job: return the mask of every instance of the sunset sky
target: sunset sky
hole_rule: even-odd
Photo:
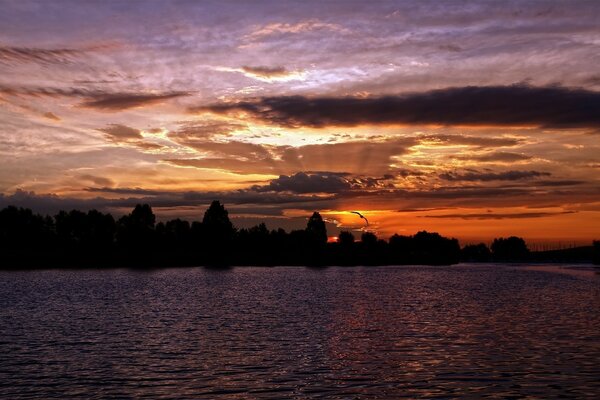
[[[268,228],[301,228],[314,210],[325,216],[331,236],[341,229],[364,230],[364,221],[348,211],[361,211],[370,221],[369,229],[381,237],[427,230],[458,238],[464,243],[517,234],[531,241],[588,243],[600,237],[600,1],[516,1],[512,2],[406,1],[0,1],[0,207],[12,204],[51,214],[61,209],[97,209],[123,215],[139,202],[148,202],[160,219],[179,217],[198,220],[212,199],[222,200],[238,228],[266,221]]]

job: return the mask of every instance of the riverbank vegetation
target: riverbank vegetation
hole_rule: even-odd
[[[2,268],[44,267],[92,267],[115,266],[139,267],[201,265],[212,266],[245,265],[310,265],[314,266],[337,265],[404,265],[409,264],[450,265],[461,261],[485,262],[548,261],[539,253],[530,253],[524,240],[517,237],[495,239],[489,248],[486,244],[468,245],[461,249],[457,239],[444,237],[436,233],[422,231],[410,236],[394,235],[387,240],[379,239],[373,232],[364,232],[357,238],[353,232],[343,231],[335,242],[329,242],[325,224],[319,213],[315,212],[309,218],[305,229],[287,232],[282,229],[270,230],[263,223],[250,228],[236,229],[230,220],[226,209],[219,201],[213,201],[201,220],[190,222],[178,219],[158,223],[150,205],[140,203],[128,214],[116,219],[112,215],[93,210],[86,212],[76,210],[59,212],[56,216],[42,216],[27,209],[10,206],[0,211],[0,247]],[[591,245],[588,250],[572,253],[581,259],[591,261],[593,251]],[[594,242],[596,262],[600,251],[600,242]],[[565,258],[565,254],[559,252],[548,256]]]

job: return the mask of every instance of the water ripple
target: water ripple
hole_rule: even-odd
[[[0,397],[14,399],[41,398],[225,398],[229,399],[270,398],[386,399],[407,398],[490,397],[597,398],[600,394],[600,279],[592,273],[569,273],[543,268],[462,265],[457,267],[391,267],[306,269],[302,268],[235,268],[223,272],[198,268],[149,271],[112,270],[0,272]]]

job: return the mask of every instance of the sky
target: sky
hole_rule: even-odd
[[[516,234],[537,243],[588,243],[600,236],[600,2],[594,1],[175,1],[0,1],[0,207],[12,204],[51,214],[61,209],[97,209],[121,215],[138,203],[150,203],[160,220],[178,217],[198,221],[212,199],[223,202],[238,228],[266,221],[268,228],[301,229],[312,212],[320,211],[332,236],[341,230],[371,231],[383,238],[425,230],[459,238],[463,244]],[[351,211],[359,211],[369,219],[369,226]]]

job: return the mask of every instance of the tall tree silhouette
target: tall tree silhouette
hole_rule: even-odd
[[[233,237],[236,232],[228,216],[228,212],[220,202],[215,200],[211,204],[204,214],[202,225],[202,237],[208,263],[212,265],[226,265],[230,263],[231,257],[230,251]]]
[[[303,235],[299,233],[295,235],[295,239],[301,243],[304,241],[304,245],[296,246],[297,249],[305,248],[305,250],[300,250],[304,253],[299,257],[306,259],[305,263],[312,265],[320,265],[324,263],[324,254],[326,249],[327,239],[327,233],[325,224],[321,216],[318,212],[314,212],[307,222],[307,225]]]
[[[156,218],[151,208],[148,204],[137,204],[131,213],[122,217],[118,220],[117,239],[122,251],[130,252],[137,258],[149,258],[154,245],[155,233],[155,224]]]
[[[321,216],[318,212],[314,212],[312,216],[308,219],[306,230],[311,240],[313,240],[319,244],[325,244],[327,241],[327,233],[325,224]]]
[[[213,201],[207,210],[205,211],[202,223],[209,236],[225,240],[230,240],[234,232],[234,228],[228,216],[228,212],[222,204],[218,201]]]

